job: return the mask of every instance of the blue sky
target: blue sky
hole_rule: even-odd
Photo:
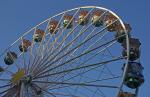
[[[150,66],[149,62],[150,52],[150,43],[149,45],[150,37],[149,27],[150,18],[149,20],[150,14],[150,1],[148,0],[0,0],[0,36],[1,34],[0,41],[0,54],[6,48],[7,48],[9,44],[10,44],[26,31],[30,29],[32,27],[41,22],[49,17],[58,13],[65,10],[81,6],[92,5],[94,5],[104,7],[110,9],[119,15],[122,19],[122,20],[127,22],[131,24],[132,26],[132,35],[135,37],[139,38],[142,44],[141,47],[142,53],[141,58],[141,62],[145,69],[144,70],[144,75],[146,80],[144,84],[140,89],[139,97],[150,97],[150,73]]]

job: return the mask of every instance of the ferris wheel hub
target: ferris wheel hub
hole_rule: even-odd
[[[21,69],[13,75],[11,80],[13,84],[22,83],[26,84],[30,84],[32,80],[32,76],[30,75],[26,75],[25,70],[23,69]]]
[[[26,84],[30,84],[32,81],[32,76],[30,75],[26,75],[28,76],[24,76],[21,80],[22,83]]]
[[[19,82],[25,75],[25,70],[23,69],[19,69],[21,70],[17,70],[19,71],[17,72],[13,75],[11,80],[13,84],[15,84]]]

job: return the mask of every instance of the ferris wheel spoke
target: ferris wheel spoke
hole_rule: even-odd
[[[110,60],[105,61],[93,64],[89,64],[89,65],[82,66],[75,68],[71,69],[58,72],[51,74],[40,76],[39,76],[33,79],[41,78],[54,75],[63,73],[72,71],[77,70],[83,69],[86,68],[93,67],[98,65],[102,66],[111,62],[121,60],[125,58],[123,57],[120,57]]]
[[[47,93],[54,97],[57,97],[52,93],[51,93],[48,91],[42,88],[35,84],[33,84],[43,92]]]
[[[73,50],[71,51],[73,51],[79,48],[77,47]],[[58,57],[55,55],[52,59],[54,59],[54,57]],[[62,52],[62,51],[63,50],[59,51]],[[47,68],[49,65],[47,66],[46,64]],[[45,67],[44,69],[46,69]],[[69,43],[69,45],[70,45],[70,44]],[[58,52],[58,54],[59,54],[59,53]],[[48,63],[48,62],[47,61],[47,63]],[[51,59],[50,59],[50,60],[51,60]]]
[[[117,39],[114,39],[110,41],[101,45],[97,47],[87,51],[83,53],[82,53],[76,57],[73,58],[55,67],[50,69],[50,70],[45,71],[44,73],[52,70],[57,68],[61,66],[64,66],[65,64],[70,62],[74,60],[87,54],[91,52],[104,46],[111,43],[112,42],[113,42]],[[50,64],[50,65],[53,64],[63,57],[71,52],[72,50],[69,51],[69,52],[59,58],[55,61]],[[81,42],[81,44],[82,44],[82,43]],[[79,43],[79,45],[80,45],[80,44]],[[75,46],[75,48],[76,48],[76,47]]]
[[[115,79],[121,78],[121,76],[113,76],[115,77],[111,77],[100,79],[95,80],[91,81],[87,81],[84,83],[90,83],[103,81]]]
[[[11,80],[9,79],[0,79],[0,81],[6,81],[7,82]]]
[[[75,90],[71,88],[71,85],[66,85],[64,86],[64,85],[56,88],[48,89],[51,90],[57,90],[55,89],[60,90],[64,88],[68,88],[72,90],[72,91]],[[90,97],[90,96],[86,94],[81,91],[78,90],[79,94],[80,92],[80,96],[74,96],[77,97],[83,97],[81,95],[84,95],[86,97]]]
[[[62,56],[55,61],[51,63],[54,63],[60,59],[65,56],[69,53],[70,53],[76,49],[81,46],[85,43],[90,40],[97,35],[107,28],[106,26],[105,28],[104,28],[100,31],[89,38],[88,36],[87,39],[86,39],[81,43],[67,53],[63,56]],[[50,61],[54,59],[59,53],[60,55],[60,52],[58,52],[53,58],[52,57]],[[45,69],[51,65],[50,63],[50,65],[45,65],[47,66],[43,69]],[[118,19],[113,22],[114,24],[117,20],[118,22]],[[62,52],[64,49],[61,50],[61,51]],[[49,63],[48,61],[46,64]],[[109,25],[108,24],[108,26],[109,26]],[[116,40],[116,39],[115,38],[115,40]],[[71,42],[72,42],[72,41],[71,40]],[[65,47],[64,46],[64,48],[65,48]]]
[[[20,97],[24,97],[24,93],[25,87],[24,83],[21,84],[20,93]]]
[[[28,73],[32,71],[30,71],[31,69],[29,71],[29,68],[32,68],[32,64],[30,67],[30,65],[33,60],[34,62],[33,57],[35,57],[37,56],[34,56],[33,52],[34,44],[35,44],[34,37],[35,34],[37,29],[37,25],[34,30],[34,33],[32,37],[32,43],[30,47],[29,54],[29,58],[30,56],[27,68]],[[34,58],[34,59],[35,59],[36,58]]]
[[[53,50],[56,51],[58,47],[59,48],[62,48],[60,47],[73,32],[74,34],[74,30],[79,26],[79,24],[71,30],[70,33],[69,33],[63,38],[61,42],[56,48],[56,49]],[[84,32],[92,25],[90,23],[89,26],[85,28],[84,29],[85,26],[82,27],[79,32],[85,33]],[[86,18],[88,16],[90,12],[85,16]],[[79,36],[79,35],[80,34],[76,35]],[[90,10],[91,11],[94,9]],[[92,30],[92,32],[93,32],[93,31]],[[82,35],[82,34],[81,33],[81,35]],[[59,51],[60,51],[60,50],[59,49]]]
[[[83,88],[92,93],[94,94],[90,95],[93,97],[95,95],[101,97],[102,97],[102,94],[97,92],[97,88],[98,90],[99,88],[100,87],[96,87],[95,86],[96,90],[93,90],[89,87],[83,86]]]
[[[52,89],[51,88],[47,90],[54,90],[57,89],[61,91],[60,89],[62,88],[66,88],[67,90],[66,92],[68,92],[69,94],[66,95],[61,95],[61,96],[69,96],[69,97],[80,97],[81,96],[73,95],[77,93],[70,93],[75,90],[74,89],[72,89],[72,85],[65,85],[65,86],[64,85],[56,88],[53,88]],[[88,95],[85,94],[85,93],[82,93],[79,89],[78,92],[82,95],[86,96],[86,97],[91,97]],[[82,87],[91,91],[88,87],[85,86],[82,86]],[[53,94],[59,95],[60,94],[60,92],[58,93],[57,94],[56,93],[52,92]],[[69,90],[67,88],[69,88]],[[71,90],[70,92],[69,90]],[[59,84],[56,84],[59,85]],[[61,93],[62,94],[62,93]],[[82,97],[82,96],[81,97]]]
[[[52,48],[57,42],[60,37],[63,33],[67,27],[71,22],[71,20],[72,22],[74,18],[77,13],[79,12],[80,8],[75,12],[75,13],[69,22],[66,27],[63,28],[62,31],[61,30],[57,37],[55,37],[55,40],[51,43],[50,48],[49,50],[53,49]],[[66,13],[64,13],[61,18],[59,22],[61,22],[63,18]],[[46,45],[48,49],[48,45],[50,41],[48,41]],[[58,27],[59,26],[55,27],[58,28]]]
[[[96,55],[102,52],[102,51],[104,51],[106,48],[105,48],[100,51]],[[107,48],[116,42],[115,42],[109,45],[109,46],[107,46]],[[70,61],[69,59],[67,62]],[[82,53],[85,54],[86,52],[85,53]],[[77,57],[79,57],[77,56]],[[94,48],[95,49],[95,48]],[[91,50],[90,51],[91,51]],[[88,51],[87,52],[88,52]],[[82,55],[82,54],[81,54]],[[75,57],[76,58],[76,57]],[[71,59],[72,60],[72,59]]]
[[[80,97],[80,96],[73,94],[66,93],[56,92],[51,92],[47,91],[46,93],[52,95],[53,93],[54,97],[61,96],[62,96],[65,97],[63,96],[68,97]],[[48,95],[48,97],[49,97],[49,96]]]
[[[66,49],[68,46],[72,45],[73,42],[75,41],[73,41],[69,45],[65,46]],[[61,46],[60,44],[62,44],[64,41],[60,43],[58,47]],[[55,59],[57,56],[55,56],[55,58],[53,57],[50,59],[51,60],[51,59]],[[54,54],[54,52],[51,54],[51,57]],[[48,60],[46,61],[45,59],[45,63],[47,63]],[[59,49],[57,48],[55,49],[54,51],[56,51],[56,49]],[[48,59],[49,58],[49,56],[46,59]],[[45,66],[42,66],[42,68]],[[59,52],[61,52],[60,50]],[[43,62],[42,64],[44,64]],[[64,48],[63,48],[64,49]],[[42,61],[41,61],[42,62]],[[43,61],[44,62],[44,61]]]
[[[38,68],[38,62],[42,61],[40,60],[42,59],[35,61],[32,63],[32,67],[34,64],[34,69],[33,67],[32,70],[36,69],[37,66]],[[47,50],[49,43],[53,35],[50,35],[49,39],[48,39],[46,44],[45,47],[46,45],[45,52]],[[64,15],[66,14],[64,12],[63,15],[61,17],[61,19],[60,19],[56,28],[58,28],[58,27],[60,24],[62,20]],[[37,51],[40,51],[41,43],[40,44],[40,45],[38,49],[40,49]],[[57,37],[61,35],[62,34],[58,35]],[[49,21],[50,23],[51,17]],[[49,23],[47,25],[48,28]],[[56,31],[58,29],[53,30]],[[47,31],[47,28],[46,29],[45,31]],[[51,48],[50,46],[49,50]],[[35,53],[38,54],[38,53],[39,52]],[[44,55],[43,57],[45,57]],[[52,44],[53,44],[53,43],[52,42]],[[34,62],[35,62],[36,63],[34,63]]]
[[[86,60],[84,61],[86,62],[90,60],[90,58]],[[94,58],[94,56],[90,57],[93,58]],[[92,46],[94,44],[93,42]],[[98,52],[97,54],[99,54]],[[74,52],[73,51],[73,53],[74,53]]]
[[[74,28],[73,26],[73,29],[65,36],[67,37],[64,37],[62,41],[59,45],[60,46],[56,47],[56,48],[60,48],[58,47],[61,46],[63,42],[67,39],[68,35],[69,37],[79,25],[78,23]],[[78,9],[71,19],[67,25],[61,32],[65,32],[64,31],[74,18],[76,15],[80,10],[80,8],[78,8]],[[93,7],[84,18],[88,17],[91,11],[95,9]],[[58,38],[57,36],[55,39],[57,41],[55,41],[51,44],[53,45],[57,42]],[[84,26],[81,28],[82,31]]]
[[[82,79],[87,78],[84,76],[81,75],[83,74],[79,75],[80,76],[79,81],[77,81],[75,82],[81,83]],[[82,87],[84,88],[90,92],[94,93],[95,95],[96,91],[94,91],[88,87]],[[75,89],[74,90],[74,94],[78,93],[77,92],[80,88],[81,87],[77,85]],[[83,71],[80,72],[80,73],[86,70],[84,68]],[[102,96],[99,94],[98,92],[98,96]],[[86,77],[89,79],[92,79],[88,77]],[[92,97],[93,97],[93,96],[92,95]]]
[[[0,91],[0,95],[4,95],[1,97],[5,97],[14,96],[15,95],[16,87],[14,86],[15,87],[11,87],[1,92]],[[11,86],[11,85],[10,84],[10,86]]]
[[[64,75],[61,77],[62,78],[62,77],[65,77],[67,75],[73,72],[67,72],[67,73],[64,73]],[[82,74],[84,74],[85,72],[82,71],[82,73],[79,73],[79,76],[81,76],[83,79],[85,76],[82,76]],[[78,66],[82,66],[82,64],[74,62],[69,64],[77,63],[76,64],[80,64],[76,66],[76,69]],[[85,61],[83,64],[86,63]],[[80,60],[78,59],[77,61]],[[100,66],[96,67],[97,68]],[[93,68],[92,69],[89,69],[92,70]],[[84,71],[85,69],[83,69]],[[88,79],[90,79],[89,77]],[[60,78],[58,79],[59,80]],[[95,67],[94,67],[95,68]],[[82,69],[81,70],[82,70]],[[88,70],[89,71],[89,70]],[[87,72],[87,71],[86,71]],[[74,74],[75,75],[75,74]],[[77,77],[77,76],[76,77]],[[66,80],[65,81],[66,81]]]
[[[69,50],[69,48],[70,50],[72,46],[74,42],[75,44],[75,41],[71,43],[66,49],[66,50],[67,51],[62,51],[62,54],[64,52],[64,54],[68,52]],[[72,53],[73,54],[74,53],[80,48],[76,48]],[[57,51],[61,53],[60,51],[65,48],[59,48],[61,49]],[[96,29],[93,29],[90,34],[92,34],[95,30]],[[82,29],[78,32],[85,32],[87,30],[82,31]],[[54,62],[57,58],[57,55],[54,60]],[[69,54],[70,56],[71,54],[71,53]],[[88,28],[88,27],[87,26],[87,28]]]
[[[87,71],[85,72],[79,73],[79,77],[80,75],[82,78],[86,77],[81,75],[87,72]],[[89,71],[93,69],[95,69],[95,67],[94,68],[93,68],[89,70],[88,71]],[[79,63],[79,66],[82,66],[83,64],[80,65]],[[70,71],[71,72],[67,72],[67,74],[72,72]],[[96,67],[97,68],[99,68],[99,66]],[[75,67],[78,68],[78,66]],[[77,77],[76,75],[75,77]],[[115,77],[114,75],[113,77]],[[88,79],[90,79],[89,77]],[[84,62],[84,64],[85,64],[85,63]],[[82,70],[82,69],[81,68],[81,70]]]
[[[75,75],[69,78],[68,78],[62,82],[70,81],[69,80],[77,77],[82,75],[83,74],[84,74],[90,71],[98,68],[102,66],[95,66],[97,67],[93,67],[85,71]],[[121,77],[122,76],[117,76],[108,78],[99,79],[88,82],[86,83],[90,83],[102,81],[109,80]],[[57,80],[56,79],[56,81],[57,81]]]
[[[10,87],[11,85],[12,84],[7,84],[7,85],[0,86],[0,90],[1,88]],[[1,93],[0,92],[0,94],[1,94]]]
[[[68,91],[71,95],[70,91],[71,92],[75,90],[71,87],[66,87],[67,93]],[[88,97],[89,97],[89,95],[84,93],[80,91],[79,90],[80,95],[82,95]],[[87,87],[86,86],[86,88],[87,88]]]
[[[40,83],[45,83],[54,84],[67,85],[76,86],[77,85],[81,86],[94,87],[99,87],[103,88],[101,87],[106,88],[111,88],[118,89],[119,87],[111,85],[99,85],[93,84],[79,83],[69,83],[65,82],[67,83],[63,82],[53,82],[39,81],[35,81],[33,82]]]
[[[78,25],[77,24],[77,26],[78,26]],[[73,30],[72,29],[72,31],[73,31]],[[67,34],[67,36],[68,36],[68,35]],[[63,43],[63,42],[62,41],[62,43]]]
[[[100,92],[102,97],[108,97],[104,94],[106,93],[104,93],[98,88],[97,87],[97,92]],[[94,93],[93,96],[94,97]]]
[[[74,27],[72,31],[65,36],[67,37],[64,37],[62,41],[56,48],[55,50],[54,48],[55,52],[57,48],[58,49],[63,43],[67,38],[68,36],[69,38],[70,34],[72,34],[75,29],[79,26],[79,24],[75,27]],[[46,59],[47,60],[49,57],[46,58]],[[77,13],[79,11],[78,9]],[[88,29],[88,28],[89,27],[85,28]],[[93,10],[92,8],[91,11]],[[85,29],[84,32],[86,31]],[[54,53],[50,54],[51,55]],[[58,40],[57,38],[56,40]],[[63,32],[63,31],[62,30],[62,32]],[[55,41],[54,40],[54,42],[55,42]],[[52,44],[53,44],[53,43],[52,42]],[[68,46],[69,46],[69,45],[68,44]],[[49,48],[49,50],[50,50],[50,49]]]
[[[56,92],[50,92],[53,94],[57,96],[57,95],[60,96],[73,97],[79,97],[81,96],[71,94],[65,93],[58,92],[60,93]]]
[[[81,76],[82,78],[90,79],[91,81],[86,81],[86,83],[100,82],[100,81],[111,80],[113,79],[121,78],[121,76],[113,76],[113,77],[107,77],[107,78],[98,78],[98,79],[89,78],[89,77],[83,76],[83,74],[87,73],[89,71],[93,70],[94,69],[100,68],[101,66],[97,66],[97,67],[92,68],[86,71],[83,71],[81,73],[75,74],[72,73],[73,75],[75,75],[75,76],[72,76],[69,79],[65,79],[63,82],[68,81],[68,80],[72,79],[78,76]],[[103,70],[101,70],[100,74],[103,72]],[[57,79],[56,81],[58,81]],[[71,73],[71,72],[70,72]]]
[[[29,94],[29,97],[36,97],[37,96],[33,88],[34,87],[29,86],[31,87],[28,87],[28,92],[31,92],[27,94]]]
[[[78,48],[75,50],[74,51],[74,52],[69,54],[68,57],[72,55],[74,55],[72,54],[76,52]],[[58,58],[56,57],[54,60],[56,60]],[[69,50],[69,47],[66,49]],[[68,58],[65,58],[66,61]],[[67,51],[64,52],[67,53]],[[59,64],[61,61],[58,63]],[[92,30],[92,32],[93,32],[93,31]],[[61,50],[61,49],[60,48],[60,50]],[[62,58],[62,60],[63,60],[63,59]]]
[[[62,34],[69,24],[70,22],[71,24],[71,22],[77,13],[79,12],[80,8],[77,9],[77,10],[70,21],[69,22],[67,26],[62,29],[62,31],[60,31],[59,35],[55,38],[55,42],[54,40],[50,46],[50,49],[48,50],[51,50],[52,46],[55,45],[59,38]],[[61,22],[63,18],[66,13],[64,13],[59,21],[59,22],[56,28],[59,28],[58,27]],[[46,44],[47,48],[46,49],[48,48],[48,45],[50,41],[49,40]],[[57,29],[54,30],[56,31]]]
[[[22,58],[23,64],[22,62],[24,69],[26,69],[26,64],[27,66],[25,56],[25,49],[23,47]],[[24,45],[23,41],[23,37],[21,37],[21,45],[23,46]]]
[[[49,87],[48,90],[54,90],[63,88],[70,87],[72,86],[66,85],[68,86],[64,86],[54,87]],[[106,79],[102,79],[98,81],[100,81],[112,79],[114,78],[108,78]],[[58,84],[54,85],[56,86],[60,85]],[[91,82],[86,82],[88,83],[92,83],[92,81]],[[97,82],[95,81],[93,81],[93,82]],[[118,78],[117,76],[116,78]],[[80,74],[79,73],[79,75],[80,75]]]

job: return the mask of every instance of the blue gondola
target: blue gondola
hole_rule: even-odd
[[[3,72],[4,70],[0,65],[0,72]]]
[[[126,73],[124,84],[130,88],[134,89],[139,87],[142,83],[144,83],[143,69],[144,69],[142,65],[140,63],[134,62],[129,62],[128,64],[127,75]],[[124,67],[123,68],[124,70]]]

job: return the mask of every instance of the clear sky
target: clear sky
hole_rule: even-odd
[[[132,35],[140,39],[141,43],[142,43],[141,47],[142,53],[141,58],[141,62],[145,69],[144,70],[144,75],[146,80],[144,84],[140,89],[139,97],[150,97],[150,59],[150,34],[149,30],[150,24],[149,26],[150,18],[150,1],[148,0],[0,0],[0,54],[6,48],[15,40],[26,31],[30,29],[32,27],[46,19],[51,16],[62,11],[73,8],[81,6],[94,5],[104,7],[110,9],[119,15],[122,19],[122,20],[127,22],[131,24],[132,26]]]

